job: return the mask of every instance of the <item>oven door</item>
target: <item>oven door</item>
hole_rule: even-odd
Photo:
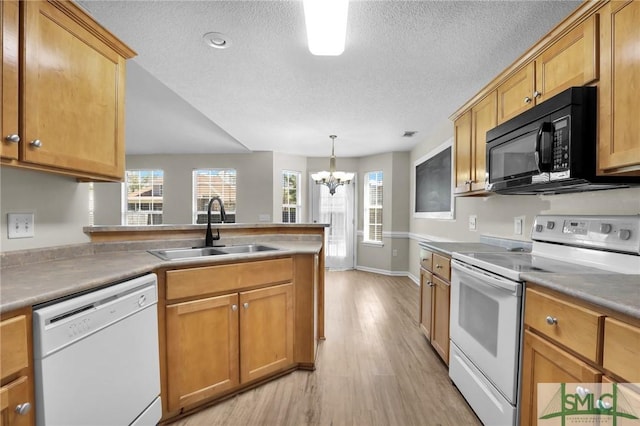
[[[521,324],[521,306],[522,284],[465,264],[454,259],[452,263],[450,338],[500,392],[514,405],[516,404]]]

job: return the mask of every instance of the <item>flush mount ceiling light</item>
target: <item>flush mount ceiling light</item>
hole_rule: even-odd
[[[330,195],[334,195],[337,187],[345,184],[349,184],[354,177],[354,173],[351,173],[336,171],[336,158],[334,152],[334,143],[337,136],[335,135],[328,136],[332,139],[332,150],[330,160],[330,166],[329,171],[322,171],[311,175],[312,179],[318,184],[325,184],[329,189]]]
[[[210,32],[203,35],[203,39],[206,44],[211,47],[219,49],[224,49],[228,48],[232,44],[230,39],[227,35],[217,32]]]
[[[348,8],[348,0],[303,0],[306,27],[309,51],[314,55],[325,56],[336,56],[342,54],[345,48],[345,44]]]

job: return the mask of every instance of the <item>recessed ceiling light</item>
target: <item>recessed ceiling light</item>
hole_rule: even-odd
[[[203,35],[203,39],[206,44],[211,47],[219,49],[224,49],[228,48],[232,44],[230,39],[227,35],[217,32],[210,32]]]

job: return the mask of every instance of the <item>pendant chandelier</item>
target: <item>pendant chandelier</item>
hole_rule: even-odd
[[[334,195],[337,187],[345,184],[349,184],[354,177],[354,173],[351,173],[336,171],[336,158],[334,152],[334,144],[337,137],[336,135],[332,135],[328,136],[332,139],[332,147],[329,171],[322,171],[311,175],[312,179],[318,184],[323,184],[327,186],[331,195]]]

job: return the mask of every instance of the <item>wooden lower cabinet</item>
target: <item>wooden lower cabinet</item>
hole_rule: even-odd
[[[523,363],[521,397],[520,426],[537,425],[537,409],[538,383],[591,383],[600,382],[601,373],[576,357],[566,352],[540,337],[526,330],[523,345]]]
[[[293,283],[288,283],[253,290],[166,305],[167,389],[167,409],[171,412],[196,405],[200,402],[230,391],[242,384],[252,382],[292,366],[294,344]]]
[[[435,350],[448,366],[449,360],[449,325],[450,303],[450,258],[421,248],[421,276],[419,312],[420,328]]]
[[[35,401],[33,391],[33,379],[32,350],[31,307],[14,312],[3,314],[0,324],[0,426],[29,426],[34,424],[34,411]]]
[[[293,364],[293,284],[284,284],[276,286],[240,293],[240,371],[241,383],[246,383],[261,378],[290,366]]]
[[[239,384],[239,339],[238,293],[170,305],[166,307],[167,357],[168,400],[167,405],[170,412],[222,393],[233,388]]]
[[[443,280],[436,277],[433,278],[434,288],[434,292],[433,296],[434,300],[433,307],[433,323],[431,341],[432,345],[444,361],[448,364],[449,358],[449,330],[450,298],[450,284]]]

